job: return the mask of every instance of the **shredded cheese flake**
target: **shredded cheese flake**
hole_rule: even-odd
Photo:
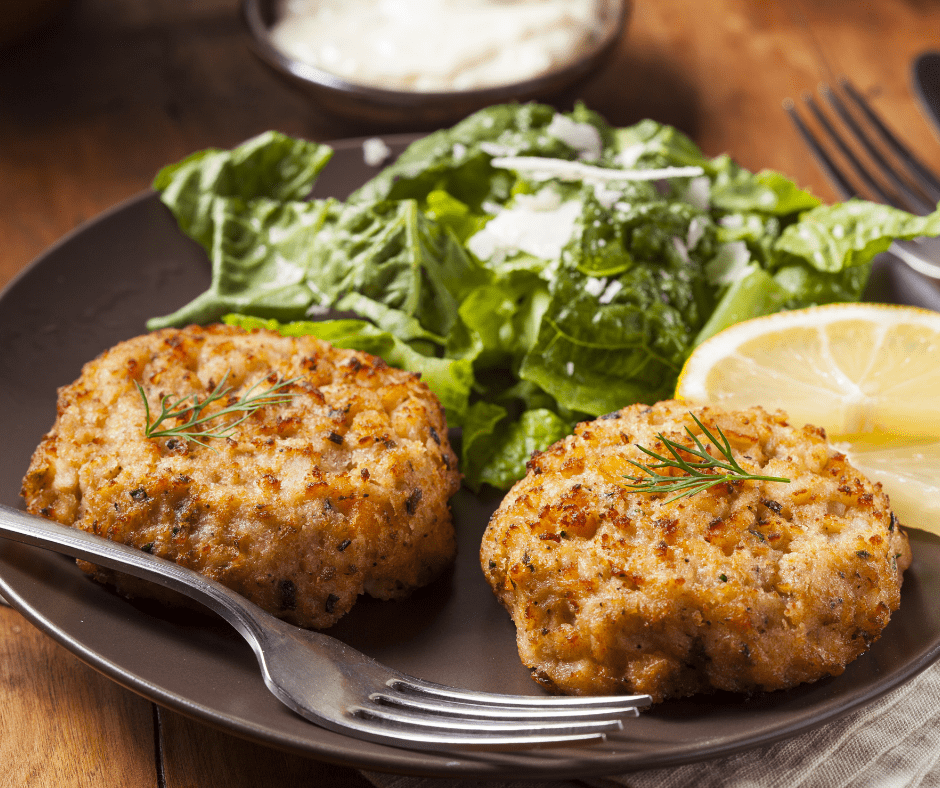
[[[670,167],[654,169],[638,170],[607,168],[586,164],[582,162],[530,156],[508,156],[491,159],[491,163],[494,167],[527,173],[534,178],[543,180],[557,178],[561,180],[584,181],[649,181],[680,177],[693,177],[702,175],[705,171],[700,167]]]

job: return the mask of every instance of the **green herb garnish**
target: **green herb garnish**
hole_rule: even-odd
[[[254,393],[264,378],[257,381],[239,399],[212,413],[204,415],[205,409],[212,404],[229,397],[233,387],[224,385],[230,373],[230,369],[209,394],[201,401],[197,394],[187,395],[173,402],[165,395],[161,401],[161,412],[155,421],[151,422],[151,413],[146,395],[141,385],[135,381],[137,389],[144,403],[146,417],[145,436],[149,438],[170,437],[194,442],[207,447],[205,440],[228,437],[235,428],[258,410],[269,405],[283,404],[290,401],[294,394],[282,392],[286,387],[297,381],[299,377],[283,380],[279,377],[276,383],[266,390]],[[230,423],[212,428],[207,427],[208,422],[236,413],[242,413],[241,417]],[[170,419],[186,419],[182,423],[169,427],[160,427]]]
[[[696,447],[688,447],[667,438],[660,432],[656,437],[669,449],[670,457],[659,454],[639,444],[635,444],[642,452],[658,461],[654,464],[643,464],[627,459],[631,464],[645,473],[646,477],[630,477],[635,483],[627,487],[632,491],[651,493],[661,493],[678,492],[667,503],[696,494],[719,484],[749,480],[789,483],[791,479],[750,474],[734,458],[729,441],[719,426],[717,438],[695,415],[690,413],[696,424],[725,460],[712,456],[702,442],[689,428],[685,428]],[[664,469],[679,469],[687,475],[679,477],[658,472]],[[697,457],[700,461],[688,461],[680,452]]]

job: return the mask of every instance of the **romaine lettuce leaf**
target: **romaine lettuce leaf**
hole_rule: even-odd
[[[794,309],[836,302],[852,302],[860,300],[869,277],[871,262],[852,266],[837,272],[822,272],[804,264],[798,263],[781,267],[773,275],[774,281],[788,292],[788,297],[781,308]]]
[[[614,144],[610,153],[615,160],[631,165],[635,164],[640,167],[685,166],[699,166],[705,168],[710,167],[710,162],[694,142],[676,128],[651,120],[645,119],[629,127],[614,130]]]
[[[484,227],[490,217],[485,214],[473,213],[468,206],[443,190],[435,190],[426,195],[426,211],[428,216],[451,231],[459,242],[465,243],[467,239]]]
[[[473,114],[452,128],[439,130],[413,143],[396,161],[350,196],[352,202],[369,202],[385,199],[424,199],[431,191],[442,190],[480,213],[482,204],[488,198],[507,198],[515,177],[509,173],[489,166],[495,150],[530,155],[537,154],[573,158],[573,151],[562,142],[543,133],[555,115],[553,108],[537,104],[515,105],[510,104],[490,107]]]
[[[597,416],[637,402],[651,402],[670,396],[678,372],[703,321],[696,299],[696,289],[686,272],[669,273],[636,267],[611,282],[620,286],[608,303],[602,303],[587,288],[587,278],[572,276],[559,283],[542,320],[536,345],[524,356],[518,377],[537,385],[567,409]]]
[[[216,321],[230,311],[288,320],[303,317],[316,296],[307,281],[309,268],[314,264],[320,231],[333,208],[333,201],[281,202],[259,197],[247,204],[243,199],[217,197],[209,203],[210,213],[206,221],[213,231],[207,251],[213,267],[210,288],[172,314],[149,320],[147,325],[150,330],[166,327]]]
[[[547,308],[550,298],[546,284],[536,277],[517,276],[501,280],[497,283],[480,286],[469,292],[460,306],[459,313],[466,328],[475,335],[479,350],[477,365],[481,368],[499,366],[514,367],[535,344],[542,316]]]
[[[479,471],[479,482],[489,484],[499,489],[507,489],[526,473],[526,464],[534,452],[542,450],[569,434],[573,426],[548,409],[540,409],[525,411],[503,431],[499,435],[486,462]]]
[[[781,232],[781,221],[779,217],[751,212],[727,214],[720,218],[716,232],[716,238],[720,245],[743,241],[749,250],[751,258],[757,261],[765,268],[770,268],[776,258],[774,245]]]
[[[558,113],[550,106],[530,103],[497,105],[480,110],[451,128],[437,131],[412,144],[396,161],[351,195],[350,200],[367,202],[384,199],[414,199],[425,201],[433,191],[442,191],[466,205],[474,214],[485,214],[484,203],[489,201],[503,203],[511,197],[517,177],[507,170],[493,168],[489,162],[496,156],[541,156],[574,160],[582,152],[551,132],[550,126]],[[587,123],[595,127],[602,141],[613,141],[613,131],[597,114],[579,105],[574,112],[564,115],[576,123]]]
[[[774,250],[786,256],[785,261],[797,258],[819,271],[832,273],[870,262],[876,255],[887,250],[894,239],[911,239],[923,236],[940,236],[940,210],[923,217],[909,214],[893,207],[853,199],[843,203],[831,206],[820,206],[802,215],[798,222],[787,227],[776,242]]]
[[[470,409],[462,430],[461,466],[465,481],[471,489],[478,490],[484,483],[500,489],[507,489],[525,474],[526,464],[534,452],[543,450],[570,433],[574,423],[561,417],[549,408],[525,409],[517,418],[511,419],[506,409],[492,402],[478,401]]]
[[[713,160],[712,166],[717,169],[711,189],[711,204],[713,208],[730,213],[756,212],[780,216],[795,214],[812,209],[820,204],[820,200],[808,192],[801,190],[791,181],[779,173],[769,170],[753,173],[739,166],[728,157],[724,156]]]
[[[470,406],[461,429],[461,469],[466,483],[474,490],[478,490],[482,483],[483,470],[496,453],[499,440],[499,428],[508,421],[508,410],[500,405],[483,400],[479,400]]]
[[[696,346],[710,337],[735,323],[779,311],[785,306],[791,297],[791,293],[779,283],[766,271],[755,265],[751,264],[745,274],[733,282],[727,287],[707,322],[697,336],[694,342]]]
[[[236,198],[246,203],[260,197],[278,201],[302,200],[308,196],[319,173],[332,156],[332,149],[324,145],[292,138],[275,131],[269,131],[249,140],[230,151],[213,149],[197,152],[177,163],[163,168],[155,177],[153,188],[161,193],[161,199],[172,211],[182,231],[207,248],[212,244],[214,203],[217,198]]]
[[[350,312],[369,321],[382,330],[389,333],[402,340],[413,344],[418,341],[444,346],[447,340],[444,336],[432,333],[424,328],[416,318],[354,291],[348,293],[336,302],[336,309],[341,312]],[[428,355],[433,355],[435,351],[429,350]]]
[[[421,211],[416,201],[408,199],[344,205],[322,228],[314,244],[318,257],[317,263],[308,268],[308,284],[324,295],[320,304],[331,305],[344,294],[354,292],[399,311],[416,320],[427,330],[441,336],[447,336],[457,320],[459,300],[466,291],[487,279],[486,272],[471,258],[452,234]]]

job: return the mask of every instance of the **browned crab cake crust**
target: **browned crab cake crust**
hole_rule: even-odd
[[[367,353],[337,349],[313,337],[284,337],[270,331],[245,332],[230,326],[163,330],[122,342],[85,366],[78,381],[59,390],[57,421],[35,452],[22,489],[30,512],[146,550],[211,576],[280,617],[303,626],[325,628],[340,618],[363,592],[385,599],[400,597],[437,576],[455,555],[455,538],[448,502],[460,482],[441,404],[417,375],[395,369]],[[225,376],[235,399],[260,380],[256,393],[283,379],[298,378],[287,387],[289,402],[260,408],[224,439],[209,439],[209,448],[177,438],[148,438],[144,436],[145,408],[136,383],[146,392],[152,417],[159,413],[163,396],[204,398]],[[153,595],[155,587],[81,562],[82,567],[126,593]]]
[[[699,433],[686,404],[670,401],[649,407],[638,405],[578,426],[574,434],[531,458],[526,477],[513,487],[489,522],[480,554],[485,575],[516,624],[519,654],[540,685],[570,694],[648,693],[656,700],[716,689],[736,691],[774,690],[841,673],[880,633],[899,604],[902,573],[911,561],[909,542],[891,513],[887,496],[828,445],[821,428],[788,426],[783,413],[770,414],[759,408],[733,412],[711,407],[692,409],[711,432],[720,426],[741,465],[752,473],[791,479],[790,483],[745,481],[670,502],[672,495],[635,492],[625,489],[637,471],[626,461],[650,462],[634,444],[665,453],[657,434],[690,446],[686,428]]]

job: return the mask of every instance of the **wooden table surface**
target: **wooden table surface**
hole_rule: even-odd
[[[43,32],[0,48],[0,287],[59,237],[116,203],[147,188],[158,168],[201,147],[227,147],[269,128],[322,141],[373,132],[329,118],[267,71],[248,51],[235,0],[74,0]],[[927,0],[793,0],[636,0],[630,27],[610,65],[582,90],[582,98],[618,126],[649,117],[679,126],[711,154],[728,153],[750,169],[777,168],[829,201],[834,195],[806,153],[781,108],[781,100],[815,88],[819,82],[848,74],[907,142],[940,169],[940,146],[910,92],[910,61],[923,50],[940,48],[940,3]],[[317,785],[370,786],[358,772],[257,746],[160,708],[97,674],[8,608],[0,607],[0,788],[96,786],[220,787]]]

